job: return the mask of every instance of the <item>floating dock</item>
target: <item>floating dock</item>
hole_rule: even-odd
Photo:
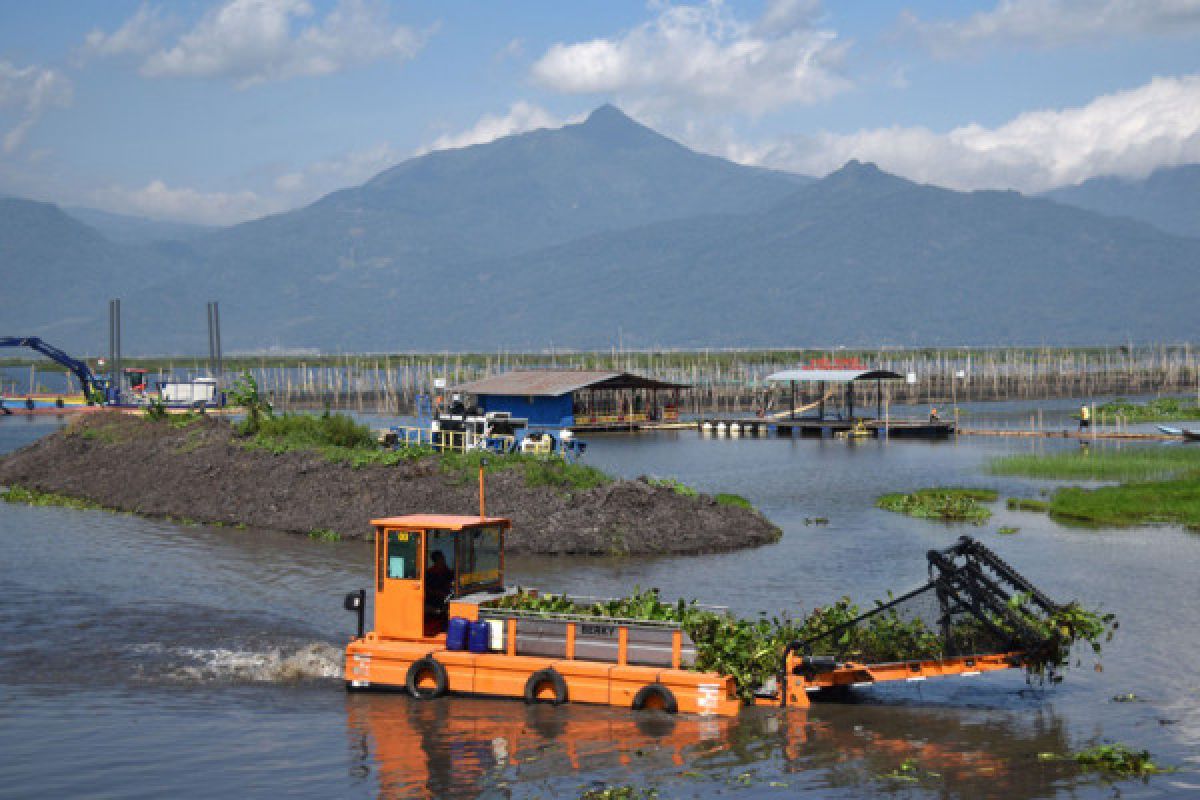
[[[702,434],[764,436],[812,438],[831,438],[852,433],[857,429],[867,433],[859,434],[865,438],[912,438],[935,439],[947,438],[955,433],[954,422],[898,419],[886,421],[870,419],[849,420],[825,419],[802,417],[778,419],[766,418],[704,418],[689,424]]]

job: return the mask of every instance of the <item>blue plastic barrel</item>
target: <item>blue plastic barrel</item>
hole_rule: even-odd
[[[489,640],[490,632],[489,627],[485,621],[477,621],[469,623],[468,644],[468,650],[473,653],[487,653],[489,650]]]
[[[449,619],[447,632],[446,647],[449,650],[461,651],[467,649],[468,630],[470,623],[466,618],[458,617],[453,617]]]

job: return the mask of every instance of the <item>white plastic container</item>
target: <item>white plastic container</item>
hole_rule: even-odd
[[[489,628],[489,649],[495,652],[502,652],[505,648],[505,620],[490,619],[486,621]]]

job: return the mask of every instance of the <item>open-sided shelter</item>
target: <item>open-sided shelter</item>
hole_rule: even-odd
[[[874,381],[876,385],[877,417],[883,418],[881,382],[885,380],[904,380],[904,376],[889,370],[870,369],[858,364],[838,364],[829,365],[823,364],[776,372],[768,376],[766,380],[773,383],[787,383],[790,387],[790,399],[791,416],[794,420],[797,407],[797,384],[808,386],[816,385],[818,400],[813,404],[817,411],[816,420],[826,419],[826,400],[833,394],[825,389],[829,383],[842,387],[844,397],[843,404],[847,406],[849,419],[854,419],[854,383]]]

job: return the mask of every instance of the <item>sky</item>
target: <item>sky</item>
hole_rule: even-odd
[[[688,3],[581,0],[574,2],[411,2],[370,0],[0,0],[0,193],[153,218],[224,225],[304,205],[333,190],[361,183],[385,168],[432,150],[482,143],[511,133],[575,123],[606,101],[691,148],[745,163],[821,177],[854,157],[911,179],[957,189],[1010,188],[1030,194],[1108,174],[1138,179],[1161,167],[1200,162],[1200,0],[1049,0],[858,2],[806,0]]]

